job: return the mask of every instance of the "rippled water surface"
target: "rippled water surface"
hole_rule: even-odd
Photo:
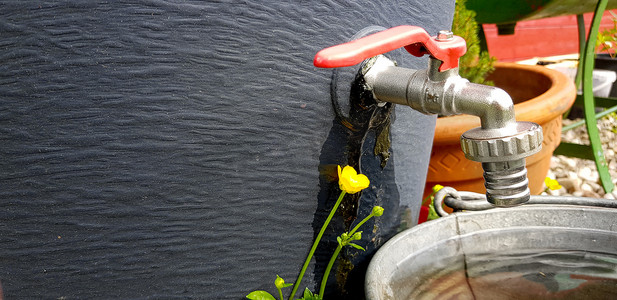
[[[428,280],[416,289],[409,299],[617,299],[617,255],[582,251],[566,251],[534,250],[532,251],[476,255],[465,258],[467,268],[435,272],[432,280]],[[448,260],[454,261],[462,259],[453,257]]]

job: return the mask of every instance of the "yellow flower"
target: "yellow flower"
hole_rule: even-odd
[[[354,194],[368,187],[370,183],[369,179],[365,175],[361,174],[357,174],[356,170],[350,166],[345,166],[342,170],[340,165],[338,167],[339,186],[342,191],[350,194]]]
[[[434,186],[433,185],[432,189],[434,193],[435,193],[442,189],[445,186],[443,186],[439,184],[438,184]]]
[[[557,180],[546,177],[544,181],[548,189],[553,190],[558,190],[562,188],[562,187]]]

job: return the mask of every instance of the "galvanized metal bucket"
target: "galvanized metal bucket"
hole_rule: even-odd
[[[365,290],[367,299],[462,299],[565,298],[604,299],[617,297],[617,209],[559,205],[531,205],[520,207],[473,212],[458,213],[414,227],[400,233],[384,245],[373,258],[367,271]]]

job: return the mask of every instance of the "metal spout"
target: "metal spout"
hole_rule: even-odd
[[[363,69],[367,87],[378,101],[382,101],[406,105],[426,114],[438,114],[444,116],[459,114],[468,114],[478,116],[482,126],[468,131],[461,136],[461,147],[467,158],[482,163],[488,200],[495,205],[503,207],[517,205],[528,201],[530,196],[524,158],[540,151],[542,142],[542,128],[533,122],[516,122],[513,102],[510,96],[501,89],[484,85],[474,84],[459,76],[457,67],[443,72],[438,71],[442,62],[431,57],[427,70],[414,70],[397,67],[389,60],[381,55],[372,59]]]

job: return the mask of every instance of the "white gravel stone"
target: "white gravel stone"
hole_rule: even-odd
[[[601,185],[597,183],[592,181],[589,181],[585,183],[588,184],[592,189],[592,191],[597,192],[601,190],[602,189],[603,189]]]
[[[564,194],[569,193],[575,192],[580,190],[581,180],[577,178],[557,178],[558,181],[566,191]]]
[[[617,199],[617,189],[611,193],[606,194],[600,182],[598,173],[594,161],[562,156],[555,156],[551,158],[551,168],[549,177],[557,179],[564,188],[558,191],[560,195],[568,195],[594,197],[610,199]],[[598,126],[605,156],[613,182],[617,184],[617,159],[616,155],[617,147],[617,134],[614,132],[617,127],[617,119],[614,113],[598,120]],[[585,126],[580,126],[562,134],[562,141],[588,145],[589,141]],[[570,124],[579,120],[564,120],[564,125]]]
[[[578,173],[578,176],[584,180],[591,181],[596,181],[598,176],[597,172],[593,172],[590,167],[582,167]]]
[[[580,188],[581,188],[582,191],[592,192],[595,190],[587,183],[583,183]]]

